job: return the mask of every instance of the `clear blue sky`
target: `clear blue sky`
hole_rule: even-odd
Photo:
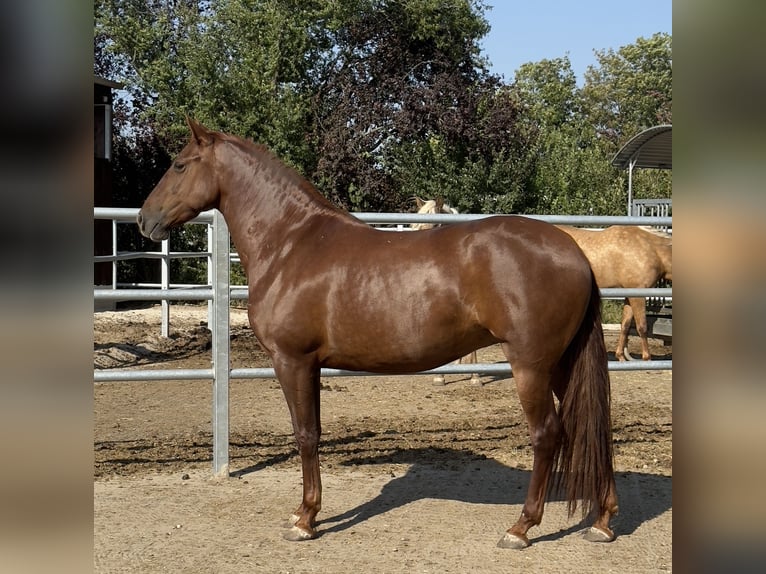
[[[638,37],[650,38],[656,32],[672,33],[672,0],[642,0],[638,2],[621,0],[486,0],[491,7],[484,13],[491,26],[491,32],[482,40],[483,54],[490,62],[490,72],[504,76],[507,82],[512,81],[516,70],[524,63],[568,56],[580,86],[583,82],[583,76],[588,66],[596,64],[594,50],[615,49],[634,43]]]

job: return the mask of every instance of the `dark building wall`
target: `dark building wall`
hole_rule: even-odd
[[[110,160],[111,116],[112,91],[111,87],[94,83],[94,197],[94,207],[113,207],[111,164]],[[107,255],[111,253],[112,237],[112,225],[110,221],[104,220],[94,220],[94,255]],[[112,263],[94,263],[94,285],[112,285]]]

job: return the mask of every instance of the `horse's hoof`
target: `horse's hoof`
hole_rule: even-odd
[[[504,536],[497,542],[497,547],[502,548],[521,550],[529,546],[530,542],[526,536],[520,536],[506,532]]]
[[[284,533],[283,538],[286,540],[295,542],[309,540],[315,537],[315,532],[309,532],[297,526],[292,526],[288,531]]]
[[[598,542],[602,543],[606,542],[610,542],[614,540],[614,535],[610,530],[608,532],[596,527],[591,527],[586,531],[584,533],[584,537],[587,541],[592,542]]]
[[[444,377],[439,376],[441,377],[435,377],[433,380],[433,385],[438,386],[445,386],[446,383]]]
[[[471,378],[471,384],[477,387],[481,387],[484,385],[483,384],[480,378],[476,377],[477,378]]]

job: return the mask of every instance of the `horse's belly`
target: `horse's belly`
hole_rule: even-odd
[[[387,373],[407,373],[431,369],[458,359],[478,348],[490,345],[497,341],[487,331],[478,328],[469,332],[451,331],[436,332],[420,329],[402,329],[388,330],[384,328],[374,329],[363,328],[348,332],[328,340],[326,347],[320,351],[320,363],[324,367]]]

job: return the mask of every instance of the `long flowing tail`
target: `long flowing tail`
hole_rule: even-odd
[[[582,500],[583,516],[594,510],[600,511],[605,508],[613,477],[613,455],[610,404],[610,382],[607,364],[607,354],[601,324],[601,304],[599,290],[594,278],[592,282],[592,291],[588,309],[577,333],[562,359],[565,372],[568,373],[568,384],[560,403],[559,412],[563,430],[558,452],[555,461],[555,478],[553,486],[562,490],[566,496],[570,516],[577,510],[578,500]]]

